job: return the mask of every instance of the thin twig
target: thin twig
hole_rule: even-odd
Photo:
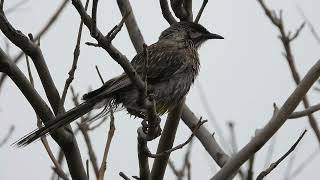
[[[289,117],[289,119],[293,119],[302,117],[307,116],[315,112],[320,110],[320,104],[317,104],[313,106],[310,106],[304,110],[300,111],[293,112]]]
[[[2,147],[5,143],[6,145],[6,143],[10,138],[13,133],[14,129],[15,129],[14,125],[11,125],[7,133],[4,138],[0,141],[0,147]]]
[[[268,17],[269,17],[270,21],[276,26],[280,33],[280,37],[279,37],[283,45],[285,51],[284,55],[287,61],[294,81],[297,86],[299,84],[301,79],[296,67],[295,62],[294,56],[292,52],[291,46],[291,42],[298,37],[298,36],[303,28],[305,23],[302,23],[298,29],[293,34],[293,36],[291,32],[286,33],[284,25],[282,16],[282,12],[281,10],[279,16],[278,16],[274,13],[265,5],[264,0],[258,0],[258,1]],[[320,130],[313,114],[309,114],[308,117],[309,123],[313,130],[316,136],[319,143],[320,143]],[[304,108],[306,109],[310,107],[309,99],[305,96],[302,101],[303,101]]]
[[[210,105],[206,96],[206,92],[203,90],[202,85],[200,81],[197,81],[196,87],[199,92],[198,93],[200,100],[201,103],[207,114],[209,118],[211,123],[212,123],[214,127],[215,133],[218,137],[223,146],[224,147],[228,149],[230,148],[229,143],[227,143],[227,141],[223,133],[222,129],[219,124],[215,116],[210,107]]]
[[[300,163],[301,164],[297,166],[290,175],[287,175],[289,176],[285,179],[292,180],[306,168],[309,164],[316,159],[315,157],[320,154],[319,151],[318,147],[314,152],[309,155],[305,160]]]
[[[60,108],[64,106],[65,101],[68,89],[74,78],[74,75],[77,68],[77,65],[80,53],[80,45],[82,34],[83,25],[83,21],[81,19],[78,31],[77,39],[75,49],[74,47],[73,58],[72,66],[68,74],[69,74],[69,76],[66,81],[65,84],[62,95],[60,102]],[[86,0],[85,9],[86,10],[87,10],[89,2],[89,0]]]
[[[254,154],[249,160],[249,165],[246,176],[246,180],[253,180],[254,175],[254,171],[253,171],[255,159],[256,154]]]
[[[296,7],[298,11],[306,23],[315,39],[318,43],[319,45],[320,43],[320,37],[313,25],[309,19],[307,18],[302,9],[299,5],[296,5]]]
[[[97,65],[96,64],[95,68],[100,79],[102,83],[103,84],[104,84],[104,80],[101,74]]]
[[[96,21],[97,16],[97,12],[98,0],[93,0],[92,11],[92,22],[91,29],[90,33],[91,31],[91,36],[95,37],[96,35],[97,37],[97,27],[96,23],[97,19]]]
[[[120,172],[119,175],[125,180],[129,180],[131,179],[122,172]]]
[[[45,136],[44,136],[40,138],[43,145],[49,156],[51,160],[55,166],[55,171],[61,178],[65,180],[69,180],[68,176],[66,175],[62,169],[62,168],[58,162],[53,154],[52,150],[51,149]],[[34,81],[30,65],[28,56],[26,54],[26,61],[29,78],[31,84],[34,88]],[[38,115],[37,116],[37,126],[40,128],[42,125],[41,121]]]
[[[159,0],[160,2],[160,4],[163,16],[167,21],[170,25],[176,23],[177,21],[174,17],[170,11],[169,4],[168,6],[168,1],[166,0]]]
[[[94,171],[96,177],[98,180],[99,173],[99,169],[95,152],[90,138],[88,132],[89,129],[87,124],[86,123],[87,120],[90,119],[90,115],[88,114],[87,118],[81,117],[81,119],[80,123],[77,123],[78,127],[82,134],[86,144],[88,150],[88,154]],[[79,97],[75,92],[74,88],[71,86],[72,99],[74,103],[75,106],[79,106],[79,101],[78,97]]]
[[[107,140],[103,157],[100,168],[99,169],[99,176],[98,180],[103,180],[107,165],[107,159],[111,144],[113,136],[115,131],[115,127],[114,123],[115,119],[114,117],[112,108],[110,108],[110,125]]]
[[[186,145],[191,142],[191,141],[195,135],[195,134],[204,123],[208,122],[207,120],[203,120],[202,122],[201,118],[198,123],[192,132],[192,134],[190,136],[185,142],[178,145],[172,148],[161,152],[156,154],[148,154],[149,157],[154,158],[160,157],[168,154],[172,152],[182,148]]]
[[[201,15],[202,15],[205,8],[208,2],[208,0],[203,0],[202,6],[201,7],[198,13],[194,22],[197,23],[199,23],[199,21],[201,17]]]
[[[69,1],[70,0],[64,0],[61,4],[53,14],[48,21],[35,36],[34,40],[35,39],[37,41],[46,34],[46,33],[51,27],[58,18],[65,8]],[[13,58],[13,62],[16,63],[18,63],[24,55],[24,52],[20,52],[18,55]],[[7,76],[6,74],[2,74],[0,77],[0,88],[1,88]],[[1,9],[3,9],[2,7]]]
[[[138,132],[137,143],[138,141],[138,151],[139,169],[139,175],[141,180],[150,180],[150,171],[148,159],[148,154],[149,150],[147,145],[147,141],[143,138],[142,139],[143,135],[139,135],[140,133],[144,133],[142,129],[143,128],[139,128],[137,132]]]
[[[286,153],[275,162],[270,165],[269,168],[268,168],[260,173],[257,178],[257,180],[261,180],[266,176],[280,164],[291,152],[293,152],[296,147],[303,137],[307,131],[308,130],[304,130],[303,132],[297,140]]]
[[[223,167],[224,165],[230,158],[227,154],[217,142],[214,136],[208,131],[206,127],[202,126],[201,126],[197,132],[195,134],[198,139],[199,139],[203,146],[212,158],[219,166],[219,167]],[[199,118],[195,116],[193,112],[191,111],[187,105],[184,105],[181,119],[185,122],[184,123],[190,128],[191,132],[198,122]]]
[[[5,14],[9,14],[15,11],[20,7],[30,1],[31,0],[21,0],[15,4],[14,5],[10,7],[5,10]]]
[[[316,82],[320,75],[320,60],[318,60],[316,64],[311,67],[305,76],[297,87],[294,91],[288,98],[283,105],[279,110],[279,113],[276,113],[264,127],[252,138],[250,142],[243,147],[240,151],[231,158],[228,161],[216,174],[211,180],[224,180],[228,178],[239,169],[241,165],[247,161],[253,154],[263,147],[268,140],[277,132],[286,121],[290,115],[298,105],[315,82]]]
[[[87,174],[88,180],[90,176],[89,167],[89,160],[87,158],[86,163],[86,168]]]
[[[231,141],[232,153],[234,154],[238,151],[238,147],[237,143],[236,136],[234,128],[234,123],[230,121],[227,123],[230,131]]]
[[[277,134],[275,134],[272,138],[269,143],[269,146],[265,158],[264,168],[268,168],[267,167],[270,163],[273,156],[275,144],[276,144],[277,136]]]

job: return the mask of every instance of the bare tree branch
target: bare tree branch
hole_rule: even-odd
[[[300,163],[300,166],[299,164],[287,178],[286,176],[286,180],[292,180],[299,174],[310,164],[311,164],[312,161],[316,159],[315,157],[320,154],[319,151],[318,146],[317,149],[313,152],[304,160]]]
[[[286,33],[283,22],[282,15],[282,11],[280,11],[280,13],[279,18],[274,12],[273,15],[270,9],[266,6],[263,0],[258,0],[258,1],[268,17],[269,17],[270,21],[277,27],[280,33],[280,39],[282,43],[285,50],[285,51],[284,55],[287,61],[293,78],[297,86],[300,82],[300,78],[301,79],[296,67],[295,62],[290,43],[295,39],[296,39],[304,26],[305,23],[302,23],[300,26],[292,36],[290,32]],[[320,143],[320,130],[313,114],[309,114],[308,116],[309,122],[316,136],[319,143]],[[309,108],[310,104],[308,99],[306,95],[303,99],[303,104],[306,109]]]
[[[254,154],[249,160],[248,165],[249,163],[249,165],[246,176],[246,180],[253,180],[254,174],[254,169],[253,171],[255,159],[256,154]],[[243,178],[244,180],[244,175]]]
[[[296,147],[303,137],[307,131],[308,130],[304,130],[304,131],[293,145],[287,152],[274,163],[271,164],[267,169],[263,171],[258,175],[257,180],[261,180],[266,176],[280,164],[291,152],[293,152]]]
[[[110,109],[110,125],[106,144],[105,149],[103,156],[103,157],[100,168],[99,169],[99,176],[98,180],[103,180],[107,165],[107,159],[111,144],[112,140],[115,130],[114,120],[115,120],[112,109]]]
[[[184,0],[170,0],[172,9],[174,12],[176,16],[177,17],[182,21],[188,21],[188,13],[184,6]]]
[[[55,171],[61,178],[65,180],[69,180],[68,176],[66,175],[62,169],[62,168],[58,162],[53,154],[52,150],[51,149],[45,136],[40,138],[43,145],[49,156],[51,160],[55,166]],[[29,61],[28,56],[26,56],[26,61],[28,73],[30,82],[33,88],[34,88],[34,81]],[[41,125],[41,121],[38,115],[37,116],[37,125],[40,129]]]
[[[130,180],[130,178],[126,176],[123,172],[120,172],[119,175],[125,180]]]
[[[306,16],[303,11],[301,7],[297,5],[297,7],[296,5],[298,11],[306,23],[315,39],[318,43],[319,45],[320,43],[320,37],[316,30],[311,22]]]
[[[304,110],[300,111],[293,112],[289,117],[289,119],[293,119],[302,117],[307,116],[315,112],[320,110],[320,104],[316,104],[318,105],[310,106]]]
[[[264,168],[267,168],[268,164],[269,165],[271,161],[271,159],[273,156],[275,146],[277,137],[277,134],[275,134],[271,139],[269,143],[269,146],[266,154],[268,154],[265,157]]]
[[[207,122],[207,120],[202,121],[200,117],[200,120],[199,121],[196,125],[192,131],[192,133],[188,139],[183,143],[180,144],[174,147],[161,152],[156,154],[153,154],[149,153],[148,156],[153,158],[157,158],[162,156],[170,154],[172,152],[182,148],[186,145],[190,143],[195,135],[195,134],[203,124]]]
[[[184,0],[183,3],[183,5],[187,13],[187,18],[186,16],[187,21],[191,22],[193,21],[193,17],[192,4],[192,0]]]
[[[41,51],[37,44],[28,39],[24,34],[14,28],[8,21],[2,9],[1,8],[0,17],[0,29],[10,40],[12,42],[25,52],[27,55],[31,57],[39,75],[47,96],[52,107],[55,113],[58,113],[58,109],[60,100],[59,94],[52,79],[49,71]],[[52,134],[57,143],[63,148],[67,159],[70,172],[73,178],[79,179],[86,179],[85,171],[82,162],[80,153],[75,138],[70,130],[69,131],[61,129],[60,131],[57,131]],[[46,123],[50,120],[54,120],[54,115],[52,114],[50,109],[42,99],[32,87],[21,71],[15,66],[10,61],[10,68],[15,67],[7,73],[23,93],[25,96],[35,109],[40,118]],[[1,51],[1,55],[8,65],[9,58]],[[44,108],[45,110],[41,112],[40,108]],[[66,128],[71,128],[70,126]]]
[[[170,11],[169,4],[168,6],[168,1],[166,0],[159,0],[160,2],[160,4],[163,16],[167,21],[170,25],[175,23],[177,22],[176,20]]]
[[[97,13],[98,0],[93,0],[92,11],[92,17],[91,32],[90,30],[91,36],[95,37],[96,35],[97,37],[97,27],[96,23]]]
[[[279,110],[263,128],[259,130],[257,134],[252,138],[250,142],[246,145],[226,163],[223,167],[211,180],[224,180],[228,178],[233,173],[237,171],[244,162],[245,162],[266,143],[280,128],[285,122],[290,115],[300,102],[305,96],[308,91],[320,76],[320,59],[308,72],[302,80],[294,91],[285,102]]]
[[[212,134],[203,126],[201,126],[197,132],[195,134],[198,139],[199,139],[203,146],[216,163],[221,167],[227,162],[230,158],[223,150],[217,142]],[[182,115],[182,117],[181,117],[184,122],[191,130],[195,127],[198,122],[199,118],[197,118],[194,114],[187,106],[188,105],[184,105]]]
[[[183,107],[184,102],[184,98],[180,103],[175,106],[170,112],[167,119],[162,133],[159,142],[157,150],[157,153],[159,153],[169,149],[172,148],[176,133],[180,119]],[[151,173],[151,179],[154,180],[162,180],[164,176],[165,171],[170,154],[169,152],[169,154],[156,158],[154,161]]]
[[[143,82],[129,62],[129,60],[119,51],[111,44],[112,37],[114,37],[117,32],[116,30],[112,31],[109,32],[110,36],[106,37],[100,32],[98,28],[97,29],[97,35],[98,36],[94,37],[98,42],[99,46],[106,50],[109,54],[124,70],[129,77],[131,81],[135,84],[138,89],[143,91],[145,88],[144,82]],[[74,6],[77,10],[83,21],[86,26],[90,29],[92,23],[92,19],[90,17],[86,12],[80,0],[72,0],[72,2]],[[121,22],[123,22],[125,18],[123,18]],[[120,23],[118,27],[120,27],[121,23]]]
[[[76,45],[73,54],[73,59],[72,66],[68,74],[69,74],[69,76],[66,81],[65,84],[62,95],[60,102],[60,106],[59,104],[60,109],[64,106],[65,100],[69,87],[72,82],[73,81],[75,72],[77,68],[77,65],[80,53],[80,45],[82,33],[83,26],[83,22],[81,19],[80,23],[77,38]],[[86,10],[87,10],[89,2],[89,0],[86,0],[85,9]]]
[[[199,21],[201,17],[201,15],[202,15],[205,8],[208,2],[208,0],[203,0],[202,6],[201,7],[198,13],[194,22],[197,23],[199,23]]]
[[[28,0],[21,0],[12,6],[8,8],[4,11],[6,13],[4,14],[9,14],[13,12],[23,5],[27,3],[28,2],[30,1]]]
[[[96,64],[95,68],[100,79],[102,83],[103,84],[104,84],[104,80],[101,74],[97,65]]]
[[[226,139],[220,126],[213,112],[210,107],[210,105],[206,96],[206,92],[203,90],[202,85],[200,81],[198,81],[196,85],[197,90],[199,91],[198,93],[200,100],[201,103],[205,111],[210,119],[210,121],[213,125],[214,126],[215,134],[218,138],[223,146],[224,147],[228,149],[230,148],[229,144]]]
[[[69,1],[70,0],[64,0],[54,13],[46,24],[41,29],[36,35],[34,38],[36,42],[37,41],[46,34],[47,31],[51,28],[54,23],[58,18],[65,8]],[[24,52],[20,52],[18,55],[13,58],[14,63],[18,63],[24,55]],[[7,76],[6,74],[2,74],[0,77],[0,90]]]
[[[139,168],[139,172],[140,180],[151,180],[150,173],[150,171],[148,159],[148,154],[149,150],[147,146],[147,141],[143,138],[142,138],[144,133],[142,127],[138,129],[138,135],[137,139],[138,143],[138,150]],[[139,133],[143,133],[142,135],[139,135]]]
[[[77,123],[78,127],[82,134],[85,141],[86,145],[88,149],[88,153],[94,172],[96,177],[98,180],[99,174],[99,169],[95,152],[90,138],[88,132],[89,129],[88,124],[84,123],[90,118],[90,115],[88,113],[87,118],[83,117],[81,117],[81,119],[80,123]],[[75,106],[77,106],[80,104],[79,101],[78,97],[75,92],[75,91],[71,85],[72,99],[73,101]]]
[[[11,125],[7,133],[4,138],[0,141],[0,147],[2,147],[5,143],[6,145],[6,143],[9,139],[13,133],[14,129],[15,129],[14,126],[15,125]]]

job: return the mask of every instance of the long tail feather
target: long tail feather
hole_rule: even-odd
[[[12,144],[21,147],[22,147],[27,145],[33,142],[42,136],[46,135],[48,133],[52,132],[57,129],[77,119],[87,113],[93,109],[96,103],[91,101],[87,101],[74,108],[63,114],[61,116],[57,116],[56,120],[51,121],[44,126],[33,131],[20,139],[14,143]]]

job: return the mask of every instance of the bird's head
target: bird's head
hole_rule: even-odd
[[[191,40],[195,47],[198,48],[207,40],[212,39],[224,39],[222,36],[209,32],[206,28],[199,24],[191,22],[186,22],[182,21],[184,22],[179,22],[172,25],[161,33],[159,40],[167,40],[176,41],[187,40]]]

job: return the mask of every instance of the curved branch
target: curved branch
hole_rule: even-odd
[[[318,60],[316,64],[311,68],[297,87],[294,91],[279,110],[264,127],[255,135],[256,136],[236,154],[226,163],[223,167],[211,180],[222,180],[227,179],[230,175],[238,170],[242,164],[246,162],[253,154],[263,147],[263,146],[280,128],[286,121],[290,115],[298,105],[305,96],[308,91],[314,83],[319,78],[320,74],[320,60]]]
[[[176,20],[170,11],[170,10],[167,0],[160,0],[160,4],[163,16],[167,21],[170,25],[175,23],[177,22]]]

